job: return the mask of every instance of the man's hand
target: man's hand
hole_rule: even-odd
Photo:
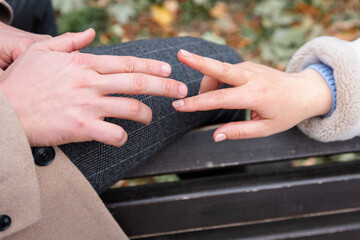
[[[34,43],[49,39],[52,37],[48,35],[35,34],[20,30],[0,22],[0,74],[14,61],[30,46]]]
[[[186,112],[200,111],[216,109],[247,109],[251,110],[251,121],[246,121],[229,123],[222,126],[216,130],[213,136],[214,140],[218,142],[227,139],[239,139],[263,137],[289,129],[305,119],[326,114],[330,111],[332,104],[332,98],[330,89],[320,75],[314,70],[305,70],[299,73],[291,74],[282,72],[262,65],[246,62],[234,65],[203,57],[182,50],[178,53],[178,57],[181,62],[205,74],[199,91],[199,95],[182,100],[174,101],[173,105],[176,110]],[[217,89],[223,82],[233,86],[233,88]]]
[[[66,143],[96,140],[110,145],[119,146],[123,145],[127,139],[127,134],[120,126],[103,121],[104,117],[113,117],[137,121],[148,125],[152,118],[152,110],[147,106],[134,98],[108,96],[115,93],[130,94],[145,94],[158,95],[176,98],[184,98],[187,94],[187,88],[185,84],[166,78],[171,72],[171,67],[166,63],[154,60],[131,57],[95,55],[74,52],[87,46],[93,41],[95,34],[94,30],[90,29],[81,33],[69,33],[31,45],[0,77],[0,89],[12,105],[24,128],[28,139],[31,146],[57,145]]]

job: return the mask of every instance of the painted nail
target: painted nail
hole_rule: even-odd
[[[183,106],[185,105],[183,104],[185,104],[183,100],[180,100],[172,102],[172,106],[175,108],[179,108]]]
[[[220,142],[226,140],[226,135],[221,133],[217,135],[216,134],[215,141],[216,142]]]
[[[181,49],[180,51],[185,58],[190,58],[194,55],[193,54],[185,50]]]
[[[180,85],[178,90],[179,92],[180,97],[186,97],[187,93],[187,91],[188,91],[186,86],[184,85]]]
[[[160,69],[161,69],[161,72],[165,75],[170,75],[171,71],[171,67],[167,64],[163,64]]]

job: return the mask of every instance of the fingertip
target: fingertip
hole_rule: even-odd
[[[178,53],[178,58],[181,62],[185,62],[191,60],[193,58],[194,54],[189,52],[190,51],[183,50],[185,49],[180,49]]]
[[[214,133],[214,136],[213,137],[215,142],[221,142],[227,139],[226,135],[223,133]]]
[[[96,33],[94,29],[92,28],[88,28],[87,30],[83,31],[83,33],[92,34],[94,34],[95,36]]]
[[[187,58],[192,58],[194,55],[188,51],[183,49],[180,49],[180,54],[181,52],[182,57]]]
[[[172,101],[172,106],[176,109],[178,109],[184,106],[185,104],[186,103],[182,100],[178,100],[173,102]]]
[[[163,76],[167,77],[171,74],[172,70],[171,66],[167,63],[163,63],[160,68],[160,70]]]
[[[146,105],[144,106],[146,106],[148,110],[147,109],[147,114],[146,118],[142,121],[143,124],[147,126],[150,125],[151,121],[152,123],[152,112],[151,108]]]
[[[188,92],[188,89],[186,85],[185,84],[181,84],[178,89],[179,97],[179,98],[183,98],[187,96]]]
[[[120,138],[119,136],[120,142],[119,140],[114,143],[113,145],[116,147],[120,147],[124,145],[127,141],[128,137],[128,135],[126,131],[122,129],[122,131],[120,133]]]

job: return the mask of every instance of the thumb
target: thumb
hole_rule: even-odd
[[[69,53],[75,51],[82,49],[88,46],[93,41],[95,37],[95,33],[94,29],[91,28],[83,32],[75,33],[69,33],[69,32],[42,42],[40,44],[44,47],[54,51],[69,52]]]
[[[264,137],[270,135],[271,133],[270,131],[271,129],[266,123],[267,120],[250,120],[248,121],[234,122],[226,124],[220,127],[214,132],[213,137],[214,141],[217,142],[234,139],[242,139],[255,138]]]

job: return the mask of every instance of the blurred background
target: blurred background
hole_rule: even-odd
[[[346,40],[353,40],[360,37],[360,0],[337,1],[323,0],[263,0],[241,1],[207,0],[52,0],[56,15],[59,33],[81,31],[91,27],[97,31],[97,36],[92,46],[112,44],[142,39],[187,36],[198,37],[221,44],[226,44],[237,50],[245,60],[261,63],[281,70],[285,69],[287,63],[296,50],[312,38],[325,35],[333,36]],[[340,155],[292,160],[292,167],[301,167],[340,161],[350,161],[360,158],[360,153],[349,153]],[[174,181],[178,180],[178,175],[167,175],[150,178],[120,181],[116,186],[123,186],[138,185],[148,183]]]
[[[306,42],[315,37],[325,35],[335,36],[347,40],[353,40],[360,36],[360,22],[359,18],[360,0],[335,1],[325,0],[264,0],[242,1],[207,0],[72,0],[51,0],[57,14],[57,22],[60,33],[71,31],[82,31],[92,26],[97,32],[97,37],[93,45],[104,45],[141,39],[186,36],[200,37],[221,44],[226,44],[237,50],[247,60],[262,63],[283,70],[290,58],[296,50]]]

